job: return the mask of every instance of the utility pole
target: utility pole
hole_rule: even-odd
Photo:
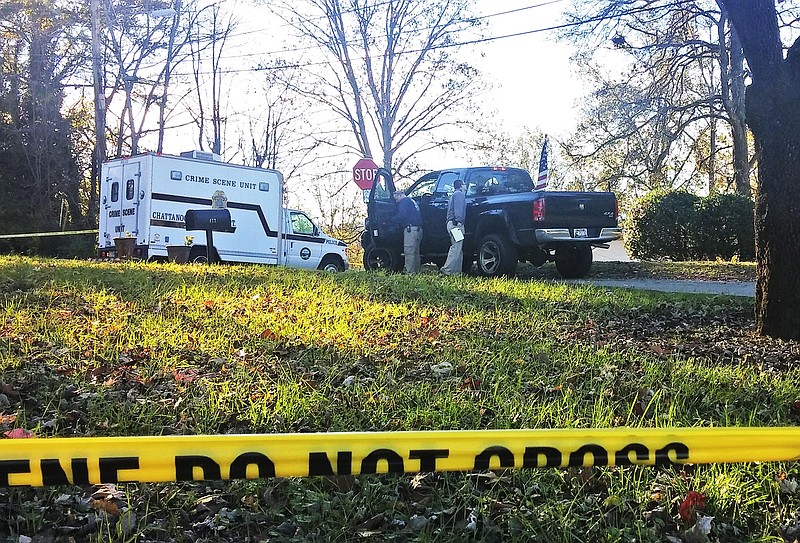
[[[90,216],[94,214],[96,201],[103,163],[106,158],[106,145],[105,135],[106,117],[105,88],[101,66],[100,47],[100,20],[101,0],[91,0],[90,10],[92,26],[92,54],[95,107],[95,150],[94,173],[92,177],[92,188],[90,202]]]
[[[166,63],[164,75],[164,90],[159,103],[159,127],[157,152],[162,154],[165,128],[165,119],[167,100],[169,89],[170,79],[173,67],[172,65],[173,61],[176,34],[180,18],[181,0],[175,0],[175,8],[163,9],[149,13],[147,17],[154,16],[172,16],[173,19],[168,42]]]

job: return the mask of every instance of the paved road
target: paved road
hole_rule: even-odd
[[[598,248],[593,248],[593,261],[615,261],[628,262],[632,261],[626,251],[622,240],[616,240],[618,241],[611,242],[608,249]]]
[[[689,280],[632,279],[622,279],[618,280],[608,279],[580,279],[566,281],[568,282],[620,288],[630,288],[671,292],[715,294],[722,294],[745,297],[755,297],[755,282],[695,281]]]

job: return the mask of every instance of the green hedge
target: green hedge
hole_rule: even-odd
[[[635,201],[626,223],[626,247],[633,258],[644,260],[670,260],[674,261],[730,259],[737,258],[743,261],[754,260],[753,202],[748,198],[732,194],[717,194],[706,197],[699,197],[684,191],[668,191],[660,190],[651,192]]]

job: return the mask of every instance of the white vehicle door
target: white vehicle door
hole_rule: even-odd
[[[304,213],[297,211],[287,211],[288,217],[288,224],[285,236],[287,251],[287,265],[292,267],[312,269],[316,269],[320,262],[325,240],[319,235],[319,231],[309,217]]]
[[[113,237],[138,237],[139,231],[139,219],[138,214],[141,195],[140,190],[141,165],[138,161],[127,164],[112,165],[108,170],[109,174],[103,181],[106,185],[104,193],[106,197],[103,203],[107,221],[105,230]]]

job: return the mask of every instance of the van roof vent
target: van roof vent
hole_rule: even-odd
[[[181,157],[191,158],[200,160],[221,162],[221,158],[219,154],[204,151],[196,150],[188,151],[179,153]]]

